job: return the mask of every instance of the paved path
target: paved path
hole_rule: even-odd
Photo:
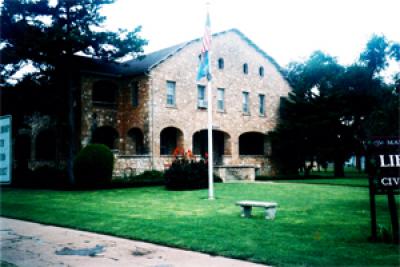
[[[241,267],[256,267],[262,265],[220,257],[216,257],[205,254],[160,246],[149,243],[135,241],[103,235],[34,223],[0,217],[0,235],[1,245],[0,258],[2,262],[10,263],[20,267],[71,266],[94,266],[98,267],[105,266],[138,266],[167,267],[188,266],[192,267],[201,266],[211,267],[218,266]]]

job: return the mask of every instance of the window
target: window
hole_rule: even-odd
[[[259,113],[261,116],[265,116],[265,95],[261,94],[259,96]]]
[[[198,108],[207,108],[206,91],[206,90],[205,86],[201,85],[198,85]]]
[[[175,91],[176,83],[172,81],[167,81],[167,105],[170,106],[175,106],[176,104],[176,93]]]
[[[134,82],[133,84],[132,82],[131,93],[131,103],[133,107],[137,107],[139,104],[139,99],[138,101],[139,93],[139,89],[138,82]]]
[[[244,64],[243,65],[243,72],[244,74],[248,74],[248,64],[246,63]]]
[[[99,104],[112,105],[116,104],[117,93],[118,89],[117,85],[112,82],[108,81],[101,80],[94,83],[93,86],[92,96],[92,100],[94,104]]]
[[[219,58],[218,61],[218,69],[222,69],[220,70],[224,69],[224,59],[223,58]]]
[[[261,65],[259,68],[259,73],[260,77],[263,77],[264,75],[264,69]]]
[[[224,111],[225,107],[224,109],[224,89],[222,88],[218,88],[217,91],[217,110],[220,111]]]
[[[250,113],[249,106],[249,92],[244,92],[242,93],[243,97],[243,113],[248,114]]]

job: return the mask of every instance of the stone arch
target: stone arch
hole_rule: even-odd
[[[114,128],[110,126],[102,126],[97,128],[93,131],[93,133],[91,143],[96,144],[103,144],[113,150],[118,149],[118,140],[119,136],[118,131]]]
[[[141,129],[139,128],[135,128],[135,127],[130,129],[127,133],[126,144],[126,153],[130,155],[141,155],[145,153],[144,144],[144,135]]]
[[[258,132],[245,132],[239,136],[239,155],[265,155],[266,144],[265,143],[266,135],[262,133]]]
[[[175,149],[175,148],[179,147],[180,148],[184,148],[184,137],[183,132],[179,129],[175,127],[165,127],[160,133],[160,155],[172,155]]]
[[[213,130],[213,158],[216,163],[222,162],[222,155],[232,155],[231,138],[228,133],[221,130]],[[204,156],[208,151],[208,132],[206,128],[201,130],[197,131],[193,134],[192,138],[193,154],[198,155]]]
[[[35,150],[36,160],[55,160],[56,158],[56,136],[54,131],[50,129],[46,129],[41,131],[36,135]]]
[[[116,104],[118,90],[118,86],[114,82],[107,80],[100,80],[93,83],[92,94],[92,98],[93,104],[99,104],[112,105]]]

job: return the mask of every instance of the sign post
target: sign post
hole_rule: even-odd
[[[0,116],[0,184],[11,184],[12,166],[12,147],[11,118],[10,114],[5,116]]]
[[[376,208],[375,197],[377,195],[387,195],[392,227],[393,240],[396,244],[400,242],[399,222],[398,217],[395,199],[395,195],[400,194],[400,137],[378,137],[372,139],[367,142],[367,155],[369,159],[368,164],[369,185],[370,199],[371,221],[371,237],[372,241],[377,241],[377,235]]]

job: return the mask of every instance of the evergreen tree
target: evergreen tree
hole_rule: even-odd
[[[57,99],[54,103],[54,107],[60,115],[65,114],[61,123],[67,129],[68,143],[67,169],[71,182],[73,182],[72,165],[73,158],[77,151],[77,136],[75,126],[77,113],[74,103],[77,93],[77,69],[74,63],[74,57],[77,53],[107,61],[114,60],[129,55],[137,58],[143,51],[142,47],[148,43],[138,35],[142,29],[138,26],[132,30],[107,31],[104,27],[105,17],[99,13],[103,5],[112,4],[115,0],[59,0],[55,1],[43,0],[4,0],[1,9],[0,21],[1,25],[0,50],[1,55],[0,74],[2,87],[17,86],[20,82],[35,84],[52,88]],[[13,81],[15,74],[28,65],[32,65],[36,70],[23,79]]]

